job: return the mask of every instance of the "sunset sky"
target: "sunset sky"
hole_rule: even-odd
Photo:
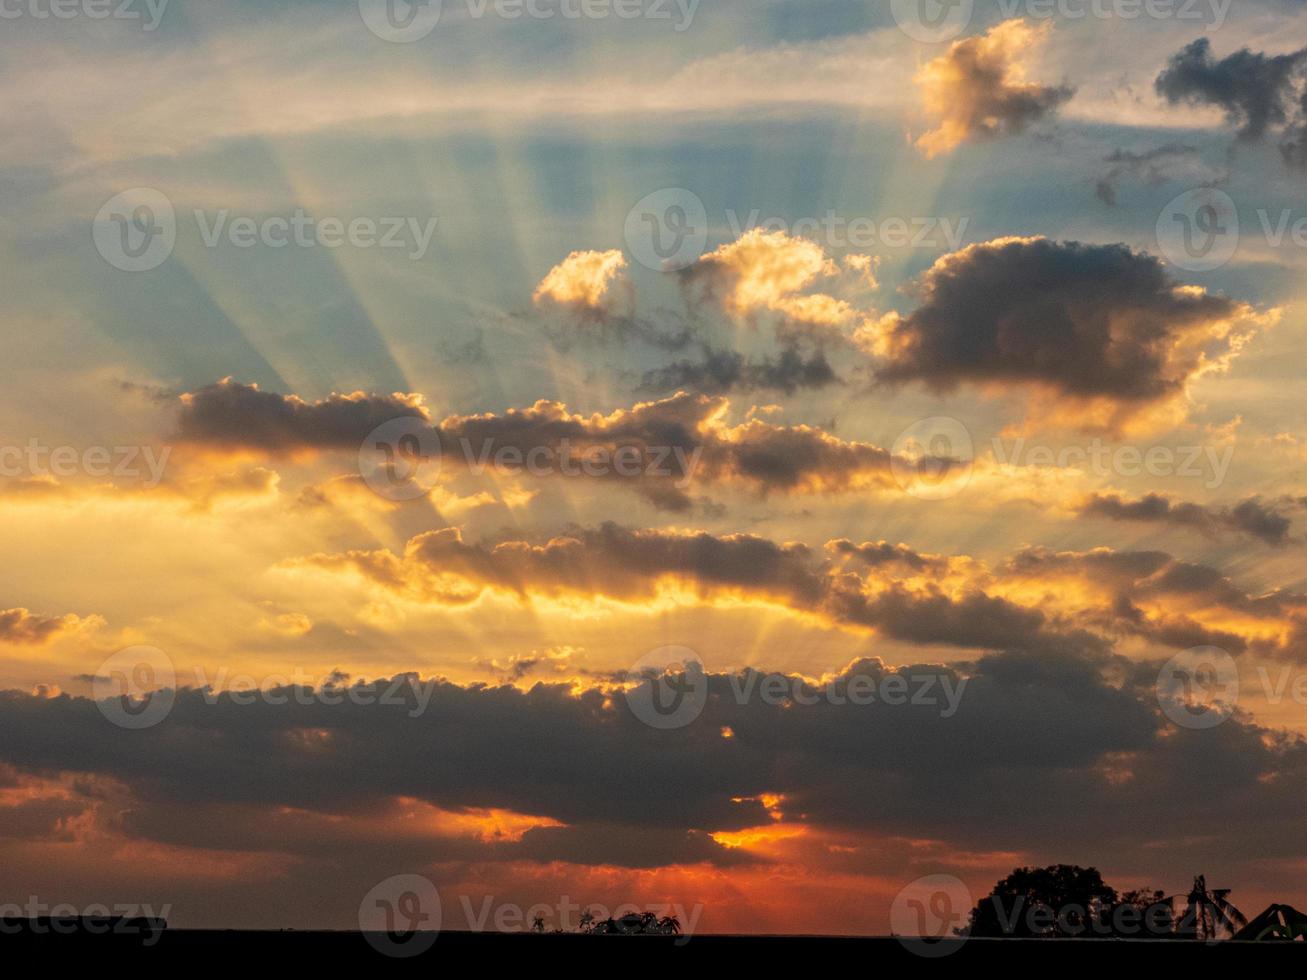
[[[886,933],[894,896],[922,875],[953,874],[978,896],[1017,864],[1096,865],[1113,886],[1183,892],[1200,872],[1251,916],[1275,899],[1307,908],[1307,476],[1307,101],[1307,4],[1292,0],[1127,3],[964,1],[931,29],[912,0],[538,0],[532,9],[459,0],[417,8],[407,36],[374,0],[133,0],[111,17],[91,0],[49,17],[49,0],[6,5],[0,39],[0,310],[4,331],[0,428],[0,902],[151,903],[179,926],[352,928],[363,896],[390,874],[421,874],[439,888],[447,928],[498,904],[699,905],[698,931]],[[1237,673],[1238,701],[1217,725],[1177,724],[1157,678],[1194,648],[1219,648]],[[746,667],[820,693],[861,677],[960,692],[955,706],[777,702],[735,694]],[[708,692],[701,716],[665,731],[642,721],[630,691],[669,646],[701,662]],[[128,730],[97,706],[117,670],[142,660],[171,671],[179,692],[158,724]],[[419,495],[387,488],[376,432],[388,424],[428,451]],[[321,695],[373,682],[408,699],[400,705],[335,704]],[[221,692],[308,685],[304,703]]]

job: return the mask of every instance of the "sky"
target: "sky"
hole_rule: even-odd
[[[1098,866],[1112,886],[1182,892],[1202,872],[1251,917],[1273,899],[1307,907],[1307,616],[1303,273],[1307,265],[1307,10],[1299,0],[680,0],[444,0],[411,7],[401,0],[7,0],[0,4],[0,309],[5,383],[0,395],[0,903],[168,907],[175,926],[352,928],[365,898],[403,874],[432,882],[450,929],[533,907],[560,928],[573,906],[671,908],[699,932],[885,933],[911,884],[940,874],[977,897],[1016,865]]]

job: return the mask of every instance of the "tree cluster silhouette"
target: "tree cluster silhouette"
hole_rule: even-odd
[[[969,935],[977,937],[1036,938],[1169,938],[1179,935],[1173,902],[1161,890],[1139,889],[1119,893],[1106,883],[1098,869],[1057,863],[1043,868],[1019,867],[995,885],[989,895],[979,901],[970,913]]]

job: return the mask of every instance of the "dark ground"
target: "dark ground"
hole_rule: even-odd
[[[417,941],[429,940],[429,949],[409,959],[391,958],[373,948],[363,934],[339,932],[251,932],[167,930],[150,946],[148,933],[121,931],[110,935],[5,933],[0,936],[0,962],[10,967],[32,956],[45,968],[65,959],[92,960],[98,969],[110,964],[192,968],[273,967],[284,964],[300,970],[320,964],[336,971],[355,967],[394,968],[403,971],[514,965],[569,969],[590,964],[640,973],[640,967],[662,971],[687,967],[774,968],[791,963],[821,971],[927,967],[1074,968],[1183,971],[1206,970],[1256,971],[1258,979],[1271,971],[1302,976],[1307,966],[1307,943],[1208,945],[1176,941],[1048,940],[972,940],[931,945],[929,958],[918,955],[893,938],[752,937],[702,936],[679,940],[668,937],[443,933],[433,940],[420,934]],[[386,937],[374,935],[374,940],[386,946]]]

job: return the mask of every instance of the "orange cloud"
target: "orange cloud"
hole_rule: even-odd
[[[574,251],[549,271],[533,293],[533,301],[539,305],[549,302],[582,310],[603,310],[610,300],[610,291],[615,282],[619,281],[628,263],[620,250],[602,251]]]
[[[61,635],[76,631],[87,626],[102,624],[103,620],[99,617],[84,618],[71,614],[60,616],[45,616],[31,613],[27,608],[18,607],[0,610],[0,642],[22,645],[37,645],[45,643]]]
[[[761,310],[775,311],[800,321],[820,325],[837,326],[847,322],[854,316],[854,309],[844,300],[821,293],[800,295],[818,280],[837,276],[840,270],[817,243],[779,231],[754,229],[705,256],[686,273],[689,282],[702,286],[733,314],[746,315]]]
[[[1024,61],[1052,30],[1051,20],[1034,27],[1020,18],[999,23],[985,34],[954,42],[947,53],[926,65],[917,76],[926,113],[936,121],[936,127],[919,137],[914,144],[929,157],[939,156],[966,142],[1019,133],[1033,123],[1053,114],[1073,93],[1072,88],[1047,86],[1027,81]]]

